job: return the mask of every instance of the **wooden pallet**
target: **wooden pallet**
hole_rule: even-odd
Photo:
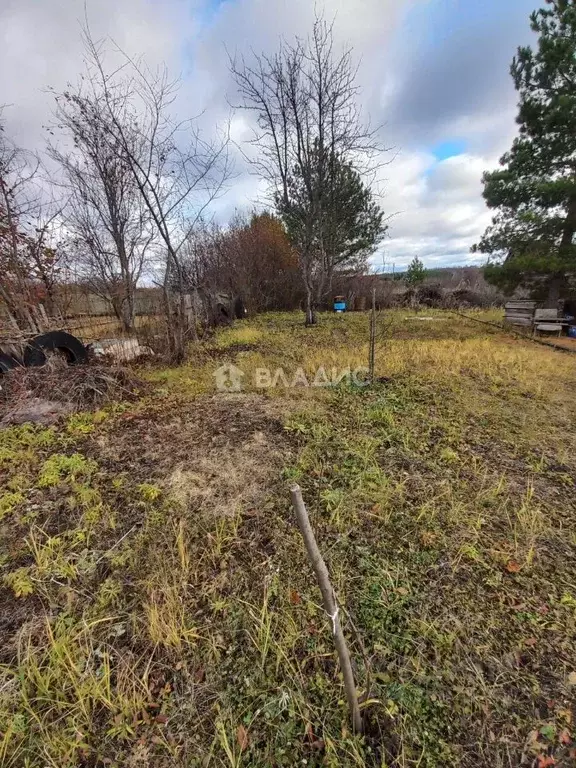
[[[536,310],[537,302],[529,300],[508,301],[505,306],[505,312],[504,323],[515,326],[532,327],[535,310]]]

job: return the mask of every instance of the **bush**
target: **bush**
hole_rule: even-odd
[[[444,307],[444,293],[439,285],[431,284],[417,287],[410,287],[402,294],[402,305],[407,307],[414,306],[422,306],[440,308]]]
[[[444,307],[444,292],[440,286],[436,284],[423,285],[417,289],[417,300],[419,303],[429,307]]]
[[[490,297],[463,287],[447,293],[446,298],[446,306],[454,308],[482,308],[490,306],[493,303]]]

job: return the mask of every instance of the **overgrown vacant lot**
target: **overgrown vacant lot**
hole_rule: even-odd
[[[497,330],[440,312],[425,321],[397,311],[378,317],[377,385],[257,390],[252,382],[257,367],[315,370],[366,364],[368,316],[322,317],[320,327],[305,330],[298,315],[269,315],[237,325],[204,344],[187,367],[145,373],[152,383],[137,402],[74,416],[59,428],[18,427],[0,431],[1,600],[0,765],[5,766],[378,766],[566,766],[574,764],[572,705],[576,688],[576,439],[574,434],[576,357],[501,335]],[[368,732],[361,737],[351,734],[330,628],[289,504],[288,481],[299,481],[339,598],[361,692],[370,694],[363,707]],[[245,372],[241,394],[215,393],[212,373],[225,362],[233,362]]]

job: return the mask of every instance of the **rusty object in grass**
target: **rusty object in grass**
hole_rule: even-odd
[[[296,516],[299,528],[302,534],[307,552],[317,579],[322,595],[325,610],[331,620],[335,644],[343,676],[346,696],[350,710],[353,728],[356,733],[363,733],[363,723],[360,711],[354,676],[348,649],[339,618],[339,611],[336,599],[327,568],[319,549],[312,529],[299,485],[293,484],[290,489],[292,503]]]

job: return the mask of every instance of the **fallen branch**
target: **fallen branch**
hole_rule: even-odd
[[[344,680],[345,691],[352,718],[353,730],[357,733],[362,733],[363,727],[358,701],[355,682],[348,649],[341,626],[339,618],[339,612],[334,592],[326,565],[318,548],[303,499],[300,487],[295,483],[290,489],[292,502],[299,527],[303,537],[307,552],[316,576],[322,595],[324,608],[331,620],[335,644]]]

